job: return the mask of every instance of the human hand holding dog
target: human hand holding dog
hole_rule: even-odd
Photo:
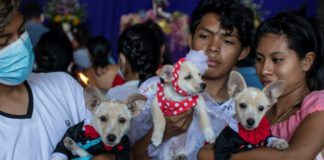
[[[175,116],[166,116],[166,128],[164,132],[163,141],[165,141],[174,136],[176,136],[185,132],[186,132],[190,125],[193,117],[193,109],[191,109],[179,115]]]
[[[166,117],[166,126],[165,131],[163,137],[163,141],[167,141],[170,138],[186,132],[190,125],[193,117],[193,110],[191,109],[179,115]],[[132,153],[133,157],[134,160],[148,160],[150,159],[147,152],[147,148],[150,143],[151,143],[151,139],[153,130],[153,127],[144,137],[135,143],[132,149]]]

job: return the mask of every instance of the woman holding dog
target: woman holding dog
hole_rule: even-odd
[[[271,124],[271,130],[273,135],[287,140],[290,146],[286,151],[279,151],[269,148],[261,148],[245,152],[236,153],[232,155],[231,160],[242,160],[247,159],[262,160],[285,159],[302,160],[323,159],[320,152],[324,146],[324,127],[323,123],[324,119],[324,68],[323,64],[324,60],[322,34],[316,30],[314,26],[304,18],[298,16],[286,14],[281,14],[265,21],[260,25],[256,33],[256,70],[261,82],[265,85],[270,83],[275,80],[286,80],[286,87],[282,95],[274,106],[268,111],[267,116]]]

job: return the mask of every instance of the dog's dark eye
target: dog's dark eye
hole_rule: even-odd
[[[244,109],[248,106],[244,103],[241,103],[239,104],[240,108]]]
[[[126,119],[124,118],[119,118],[119,122],[121,123],[125,123]]]
[[[262,106],[258,106],[258,110],[261,111],[265,110],[264,109],[264,107]]]
[[[187,80],[188,80],[192,78],[192,76],[190,74],[185,77],[183,78]]]
[[[103,116],[101,116],[100,119],[102,122],[106,122],[107,121],[107,117]]]

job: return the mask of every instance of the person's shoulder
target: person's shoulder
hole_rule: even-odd
[[[26,29],[31,30],[35,32],[36,32],[36,31],[45,33],[45,32],[49,31],[49,28],[48,28],[44,25],[40,23],[38,23],[31,21],[27,21],[25,27],[26,25]]]
[[[324,110],[324,90],[319,90],[321,91],[314,91],[310,93],[310,94],[305,97],[303,102],[302,107],[301,109],[304,110]]]
[[[109,65],[108,64],[105,68],[106,74],[111,75],[109,76],[114,76],[118,73],[119,69],[119,65],[113,64]]]
[[[56,79],[67,78],[71,78],[73,77],[68,74],[69,73],[61,72],[49,72],[47,73],[32,73],[30,77],[29,78],[30,80],[41,79]]]
[[[30,77],[28,78],[28,82],[32,83],[33,84],[44,84],[48,85],[53,84],[58,84],[62,85],[69,83],[73,83],[73,81],[75,81],[72,76],[64,72],[52,72],[48,73],[32,73]]]
[[[106,68],[111,69],[117,71],[119,70],[119,65],[117,64],[109,64],[109,66],[108,64]]]

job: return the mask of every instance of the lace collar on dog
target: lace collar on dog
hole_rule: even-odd
[[[267,137],[271,135],[270,130],[270,125],[268,121],[264,116],[260,122],[258,127],[252,130],[248,130],[243,127],[241,123],[238,124],[238,133],[243,140],[250,143],[255,145],[266,139]]]
[[[190,96],[187,98],[179,102],[170,100],[165,97],[163,87],[163,83],[159,83],[160,84],[157,84],[158,88],[157,95],[158,104],[164,114],[168,116],[177,115],[178,115],[190,109],[195,106],[196,106],[198,98],[198,95]]]
[[[174,65],[174,67],[172,73],[173,78],[172,81],[172,85],[174,90],[179,94],[184,96],[188,96],[189,94],[187,92],[180,88],[177,82],[179,76],[180,68],[182,64],[185,60],[185,58],[181,58],[181,59],[177,61]]]

